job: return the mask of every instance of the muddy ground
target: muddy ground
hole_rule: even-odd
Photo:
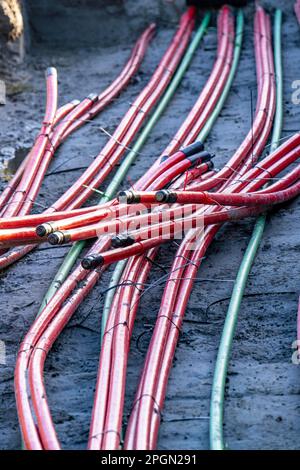
[[[225,404],[225,439],[230,449],[297,449],[299,444],[300,422],[300,369],[292,363],[292,344],[296,337],[296,319],[299,279],[300,243],[298,234],[299,222],[299,199],[277,210],[269,217],[263,241],[250,276],[241,310],[230,363]],[[170,379],[158,444],[160,449],[207,449],[209,404],[213,369],[223,322],[237,270],[253,227],[253,219],[227,226],[218,234],[202,266],[189,303],[182,333]],[[39,128],[44,106],[44,69],[51,64],[59,69],[60,103],[102,90],[121,69],[138,34],[146,23],[159,15],[158,2],[146,2],[153,5],[140,21],[137,15],[128,30],[125,44],[120,42],[113,23],[115,41],[97,45],[64,44],[46,40],[33,22],[31,46],[23,66],[5,68],[1,63],[0,69],[7,82],[8,97],[6,106],[0,108],[0,150],[2,159],[17,150],[21,153],[30,146]],[[56,343],[46,363],[46,388],[58,435],[64,448],[84,449],[87,441],[99,352],[99,336],[103,299],[100,294],[106,287],[110,276],[107,272],[80,308]],[[14,398],[13,375],[18,344],[34,319],[44,294],[69,248],[44,246],[0,275],[0,339],[6,343],[6,365],[0,365],[0,448],[5,449],[19,449],[21,444]],[[158,21],[158,33],[149,50],[140,71],[125,92],[93,122],[79,131],[59,150],[45,180],[38,200],[37,211],[57,199],[91,162],[108,138],[99,130],[100,125],[112,132],[129,105],[148,80],[174,31],[176,12],[168,10],[168,14]],[[240,65],[228,100],[207,142],[207,147],[217,154],[216,167],[223,165],[237,147],[251,125],[251,96],[255,100],[255,73],[252,30],[253,8],[246,8],[246,32]],[[216,31],[214,18],[183,82],[128,175],[133,181],[149,167],[151,161],[166,145],[190,109],[209,74],[215,55]],[[284,9],[283,44],[284,72],[284,138],[299,129],[300,107],[292,103],[292,82],[300,78],[299,52],[300,31],[292,10],[292,1],[262,1],[271,13],[276,5]],[[163,290],[162,285],[145,292],[138,314],[132,342],[127,381],[126,413],[129,412]],[[161,248],[159,263],[164,266],[171,265],[173,248]],[[165,273],[154,266],[151,277],[152,282]],[[105,15],[108,19],[116,12],[108,10]],[[121,27],[120,38],[124,38],[125,30]],[[120,18],[129,12],[119,11]],[[2,177],[1,186],[6,184]]]

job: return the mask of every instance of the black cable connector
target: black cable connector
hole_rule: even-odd
[[[200,152],[204,150],[204,145],[201,141],[197,141],[179,150],[181,152],[187,157],[194,155],[196,153]],[[165,162],[169,158],[173,156],[174,154],[170,155],[165,155],[161,157],[161,163]]]
[[[57,232],[51,233],[48,237],[48,242],[52,245],[60,245],[66,243],[68,240],[64,233],[60,231],[55,231]]]
[[[135,243],[135,239],[131,235],[127,233],[122,233],[124,234],[115,235],[117,236],[112,237],[111,242],[111,246],[114,248],[121,248],[125,247],[130,246]]]
[[[201,152],[187,157],[186,158],[194,164],[200,163],[204,163],[210,161],[215,155],[208,152],[208,151],[205,150]]]
[[[36,227],[36,232],[37,236],[42,237],[46,237],[44,236],[48,235],[54,231],[51,223],[46,222],[42,224],[41,224]]]
[[[186,157],[189,157],[195,154],[204,150],[204,145],[201,141],[197,141],[193,143],[185,147],[186,148],[181,148],[180,151],[184,153]]]
[[[140,202],[140,196],[133,192],[135,191],[127,190],[125,191],[120,191],[117,196],[119,202],[121,203],[125,203],[129,204],[136,203]]]
[[[43,238],[41,237],[45,237],[48,234],[46,229],[44,225],[44,224],[40,225],[36,227],[36,232],[37,236]]]
[[[155,196],[157,201],[158,202],[163,203],[161,202],[175,203],[177,199],[176,193],[173,192],[169,190],[161,190],[157,192]]]
[[[84,269],[89,270],[95,269],[103,264],[104,260],[103,256],[94,254],[96,255],[91,254],[86,257],[81,261],[81,265]]]

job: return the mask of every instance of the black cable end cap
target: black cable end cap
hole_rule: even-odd
[[[134,237],[130,235],[128,235],[127,238],[127,246],[131,246],[132,245],[136,242]]]
[[[53,233],[48,236],[48,242],[52,245],[57,245],[62,243],[61,240],[60,234],[55,232]]]
[[[135,241],[135,240],[131,235],[127,234],[122,234],[114,236],[111,240],[111,246],[114,248],[123,248],[132,245]]]
[[[182,151],[186,157],[189,157],[195,154],[204,150],[204,144],[200,141],[198,141],[191,144],[184,148],[180,149],[181,153]]]
[[[38,237],[42,237],[41,238],[46,236],[47,235],[47,231],[44,225],[42,224],[43,225],[38,225],[36,228],[36,233]]]
[[[136,203],[140,201],[140,197],[133,192],[133,191],[128,190],[124,191],[120,191],[117,196],[119,202],[124,203],[130,204],[132,203]]]
[[[157,202],[163,202],[172,203],[176,202],[177,198],[176,194],[167,190],[161,190],[156,192],[155,197]]]
[[[103,256],[99,255],[90,255],[86,257],[81,261],[81,265],[84,269],[89,270],[95,269],[103,264],[104,260]]]
[[[166,191],[162,190],[156,192],[155,197],[157,202],[164,202],[166,197]]]
[[[122,241],[121,241],[119,236],[114,236],[113,238],[112,236],[111,242],[111,246],[114,248],[118,248],[122,247]]]

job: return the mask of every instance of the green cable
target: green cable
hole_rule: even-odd
[[[113,300],[117,287],[119,283],[124,270],[127,263],[127,259],[119,261],[116,265],[109,283],[108,291],[105,297],[104,305],[102,314],[101,327],[101,343],[102,341],[105,330],[108,317]]]
[[[237,275],[225,321],[218,352],[213,379],[210,412],[210,448],[213,450],[224,450],[225,446],[223,436],[223,415],[225,384],[231,348],[239,311],[248,277],[250,271],[262,238],[266,220],[266,215],[261,215],[256,221],[252,235],[242,261]],[[275,150],[278,145],[281,133],[283,117],[282,69],[281,46],[282,11],[276,9],[274,23],[274,52],[276,79],[276,109],[271,146],[271,151]]]
[[[275,11],[274,24],[274,57],[275,65],[276,87],[276,109],[273,129],[271,143],[270,152],[275,151],[279,144],[283,125],[283,87],[282,64],[282,49],[281,40],[282,18],[282,11],[278,9]],[[278,102],[280,105],[279,107]]]
[[[101,198],[99,202],[100,204],[112,199],[115,196],[118,189],[130,167],[137,157],[140,150],[144,144],[154,126],[169,103],[182,79],[189,65],[196,50],[208,27],[211,15],[208,11],[204,17],[179,66],[171,82],[153,114],[143,129],[132,149],[125,158],[108,187],[105,193]],[[38,315],[43,309],[57,291],[68,275],[76,262],[80,254],[86,245],[86,241],[83,240],[74,244],[65,258],[49,288],[43,300]]]
[[[45,307],[63,283],[69,273],[74,265],[74,264],[79,256],[85,245],[85,241],[81,241],[73,244],[73,245],[69,251],[63,262],[50,285],[46,294],[43,299],[37,316],[39,316]]]

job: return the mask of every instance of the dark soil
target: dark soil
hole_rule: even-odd
[[[298,234],[299,222],[299,199],[274,211],[269,218],[261,246],[250,276],[241,310],[230,363],[225,404],[225,437],[230,449],[295,449],[299,447],[300,419],[300,371],[292,362],[292,344],[296,337],[296,320],[299,283],[300,242]],[[170,379],[159,439],[159,449],[207,449],[209,405],[213,370],[221,331],[236,273],[254,224],[253,219],[227,226],[219,233],[202,266],[189,303],[182,333]],[[0,107],[0,153],[2,158],[30,147],[39,128],[44,106],[44,69],[50,65],[57,66],[59,74],[60,103],[83,97],[104,88],[121,69],[138,34],[146,23],[159,15],[162,2],[152,1],[140,22],[136,13],[126,34],[124,28],[126,11],[120,11],[120,41],[113,21],[114,43],[109,41],[96,47],[79,41],[65,46],[57,41],[46,41],[33,23],[33,39],[26,61],[22,66],[0,67],[0,71],[7,81],[8,98],[6,106]],[[80,308],[54,346],[46,363],[46,388],[58,435],[64,448],[86,448],[99,354],[99,335],[103,300],[100,293],[106,288],[110,276],[107,272]],[[19,449],[21,443],[14,397],[13,372],[19,343],[32,322],[51,280],[61,263],[69,247],[54,248],[46,245],[0,274],[0,339],[6,343],[6,365],[0,365],[0,447],[4,449]],[[93,122],[85,126],[67,141],[59,151],[45,179],[35,210],[45,208],[60,196],[91,162],[108,138],[98,128],[102,126],[111,132],[154,70],[174,31],[177,13],[168,9],[168,14],[159,21],[158,33],[139,72],[126,91]],[[224,164],[240,143],[251,125],[251,94],[255,104],[256,84],[252,31],[253,6],[246,8],[246,32],[240,66],[227,103],[208,140],[207,147],[217,154],[216,166]],[[187,114],[208,76],[214,59],[216,43],[215,17],[208,33],[201,45],[183,82],[167,110],[154,130],[123,185],[140,176],[169,141]],[[298,130],[300,107],[292,103],[292,81],[300,79],[299,57],[300,31],[292,10],[292,2],[275,0],[262,2],[272,13],[276,5],[284,10],[283,45],[284,69],[284,138]],[[163,290],[162,285],[150,290],[143,296],[135,327],[128,370],[126,412],[129,412]],[[164,266],[170,266],[172,258],[171,248],[162,248],[158,261]],[[154,267],[151,276],[152,281],[164,274],[158,267]],[[108,10],[105,17],[106,21],[115,13]],[[67,18],[71,29],[72,15]],[[52,23],[55,31],[55,15]],[[6,186],[2,177],[1,186]]]

